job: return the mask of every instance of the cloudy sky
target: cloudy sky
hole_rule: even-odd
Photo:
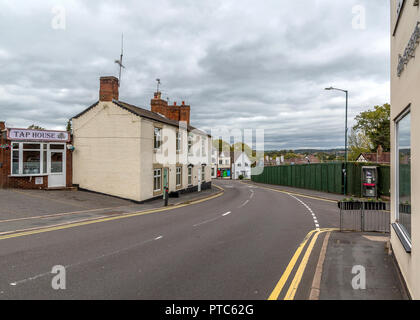
[[[322,90],[330,85],[350,90],[349,118],[351,123],[356,114],[375,105],[389,102],[389,1],[379,0],[199,0],[131,0],[117,1],[76,0],[56,1],[0,0],[0,120],[6,120],[9,127],[25,127],[34,124],[50,129],[64,129],[67,120],[98,100],[99,76],[119,74],[114,61],[120,54],[121,33],[124,33],[125,44],[123,77],[120,100],[149,109],[157,78],[161,78],[163,96],[172,102],[184,100],[192,106],[192,124],[202,129],[223,128],[265,129],[265,149],[304,148],[332,148],[342,146],[344,138],[344,93]]]

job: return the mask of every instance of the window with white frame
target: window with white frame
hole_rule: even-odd
[[[154,131],[154,149],[156,150],[160,149],[160,148],[162,144],[162,129],[160,128],[156,128],[155,126]]]
[[[411,242],[411,221],[412,223],[411,214],[411,114],[409,110],[396,120],[396,163],[395,167],[397,172],[396,187],[397,202],[396,215],[396,219],[398,223],[404,230]]]
[[[177,167],[176,170],[176,186],[178,186],[178,187],[182,185],[182,167]]]
[[[202,156],[206,156],[207,155],[206,152],[206,147],[207,139],[204,137],[201,138],[202,155]]]
[[[193,151],[192,150],[193,141],[193,137],[191,133],[189,133],[188,136],[188,154],[191,155],[192,155]]]
[[[181,151],[181,134],[178,130],[176,133],[176,151],[179,152]]]
[[[162,187],[162,169],[154,169],[154,192],[158,192],[161,191]]]
[[[188,185],[192,185],[192,167],[188,167]]]
[[[51,172],[53,173],[57,172],[61,173],[64,169],[65,144],[29,143],[31,142],[12,142],[11,163],[11,176],[28,176],[46,174],[48,173],[48,163],[51,163]],[[48,159],[48,146],[51,150],[50,159]],[[53,152],[54,149],[58,152]]]

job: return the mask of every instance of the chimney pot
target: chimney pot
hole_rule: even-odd
[[[182,105],[185,105],[185,101],[182,101]]]

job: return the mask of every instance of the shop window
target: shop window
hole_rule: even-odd
[[[12,175],[18,175],[19,173],[19,150],[15,150],[17,151],[13,151],[12,158]]]
[[[62,144],[51,144],[50,147],[51,150],[64,150],[65,148],[66,147]]]
[[[33,175],[40,174],[41,172],[41,149],[40,151],[41,145],[39,144],[23,144],[22,161],[23,165],[22,170],[22,174],[27,175]]]
[[[182,182],[182,167],[177,167],[176,170],[176,186],[181,186]]]
[[[51,152],[51,173],[62,173],[63,171],[63,152]]]
[[[161,191],[162,187],[161,183],[162,179],[162,169],[155,169],[154,172],[154,192],[156,192]]]
[[[396,146],[397,154],[396,165],[395,167],[397,171],[397,186],[396,190],[397,200],[396,220],[404,230],[407,236],[411,239],[411,221],[412,223],[411,214],[411,115],[409,111],[398,119],[396,125]]]

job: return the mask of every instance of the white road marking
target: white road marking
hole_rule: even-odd
[[[312,209],[304,202],[295,196],[291,194],[287,194],[292,197],[302,204],[303,205],[304,205],[306,209],[310,212],[314,221],[315,226],[318,232],[320,229],[320,225],[316,216]]]
[[[232,213],[230,211],[226,213],[221,216],[226,216]]]
[[[237,208],[241,208],[245,206],[249,203],[249,200],[246,200],[242,205]]]
[[[221,217],[215,217],[217,218],[210,219],[194,225],[192,226],[195,227],[200,226],[206,224],[210,222],[212,222],[219,219]]]
[[[153,240],[159,240],[163,238],[163,236],[158,236],[160,237],[157,237]]]

